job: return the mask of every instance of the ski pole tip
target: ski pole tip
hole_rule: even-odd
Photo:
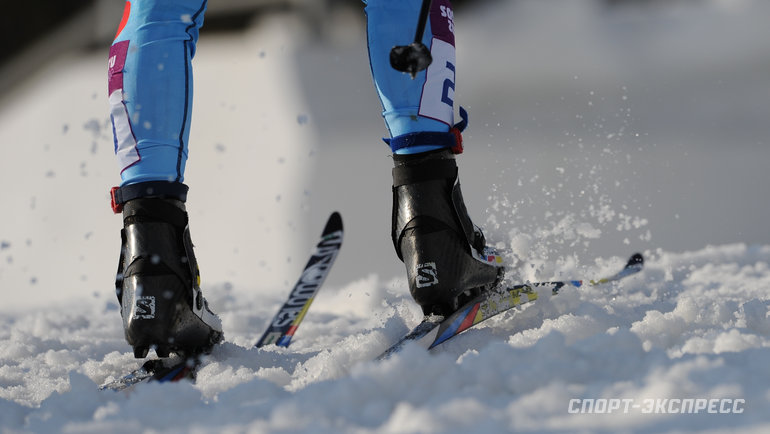
[[[627,264],[626,267],[636,267],[643,266],[644,264],[644,258],[642,254],[640,253],[636,253],[632,255]]]

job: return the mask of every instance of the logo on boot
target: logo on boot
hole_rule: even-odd
[[[419,264],[417,268],[416,285],[417,288],[422,288],[432,286],[438,284],[437,270],[435,262],[428,262],[430,263]]]
[[[155,313],[156,305],[154,296],[142,296],[136,298],[135,302],[134,319],[155,319]]]

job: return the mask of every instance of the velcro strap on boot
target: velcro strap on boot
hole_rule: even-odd
[[[151,221],[168,223],[179,229],[184,229],[188,223],[188,214],[177,206],[165,200],[158,198],[144,198],[125,204],[123,215],[124,221]]]
[[[455,154],[461,154],[463,151],[463,144],[462,133],[468,125],[468,116],[467,112],[464,108],[460,107],[460,111],[461,121],[453,126],[448,132],[419,132],[403,134],[392,138],[384,138],[385,143],[389,145],[393,153],[405,148],[429,145],[449,149]]]
[[[123,211],[123,205],[127,202],[134,199],[152,197],[174,199],[186,202],[189,187],[182,183],[178,182],[153,181],[139,183],[126,185],[121,187],[113,187],[110,192],[111,202],[111,206],[114,213],[118,214]]]

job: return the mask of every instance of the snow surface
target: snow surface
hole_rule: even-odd
[[[295,17],[270,16],[241,34],[203,34],[196,59],[196,103],[188,176],[193,231],[209,303],[222,316],[227,342],[215,350],[194,384],[145,384],[127,392],[99,392],[96,386],[138,366],[124,341],[112,282],[118,251],[120,221],[106,207],[108,187],[118,182],[107,119],[105,53],[76,53],[60,58],[1,101],[0,112],[0,181],[4,211],[0,219],[0,432],[508,432],[512,431],[607,432],[768,432],[770,428],[770,236],[767,231],[770,97],[767,2],[714,0],[663,7],[603,9],[599,1],[491,2],[458,14],[458,61],[463,65],[457,97],[472,113],[461,177],[471,213],[506,253],[512,281],[593,278],[614,273],[635,249],[647,254],[646,271],[618,284],[565,291],[492,320],[431,352],[413,346],[386,362],[371,360],[420,320],[389,241],[389,165],[387,150],[371,136],[385,134],[369,76],[360,10],[333,13],[323,39],[305,31]],[[340,209],[346,226],[346,241],[335,268],[288,349],[251,349],[286,294],[327,214]],[[711,399],[745,400],[742,414],[648,414],[639,409],[608,414],[570,414],[570,399],[620,400]]]
[[[267,296],[225,287],[209,288],[210,301],[221,312],[228,342],[215,350],[194,384],[144,384],[127,392],[97,391],[96,386],[137,365],[122,339],[116,303],[108,294],[59,306],[3,316],[0,331],[0,417],[5,428],[36,431],[117,432],[155,431],[290,432],[397,432],[618,431],[706,430],[760,432],[769,428],[770,322],[767,288],[770,283],[770,247],[753,247],[737,244],[678,254],[653,252],[644,273],[612,286],[564,290],[558,297],[545,297],[523,310],[494,319],[431,352],[415,346],[384,362],[371,361],[421,317],[404,290],[403,280],[382,280],[374,275],[339,288],[323,288],[289,349],[250,348],[281,301],[279,292]],[[665,399],[745,399],[745,411],[740,414],[644,414],[641,410],[611,414],[568,414],[569,400],[580,398]],[[586,270],[591,276],[612,273],[623,264],[622,259],[601,260]],[[554,268],[554,276],[576,276],[574,266],[563,264]]]

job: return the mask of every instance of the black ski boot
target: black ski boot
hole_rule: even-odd
[[[207,352],[223,338],[221,320],[210,311],[199,286],[199,272],[191,241],[185,204],[187,188],[183,183],[147,182],[113,189],[113,209],[123,214],[122,246],[116,281],[116,290],[121,309],[126,339],[133,348],[135,357],[140,358],[146,357],[150,348],[154,348],[158,357],[168,357],[171,352],[188,356]]]
[[[458,180],[458,171],[453,153],[447,149],[414,155],[394,155],[392,237],[397,254],[405,264],[411,294],[426,315],[448,315],[455,311],[466,301],[481,292],[493,288],[501,281],[504,273],[501,257],[492,249],[486,246],[483,234],[471,221],[464,203]]]

